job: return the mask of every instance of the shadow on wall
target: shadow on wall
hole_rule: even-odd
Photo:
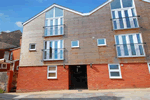
[[[0,94],[0,98],[3,100],[3,99],[6,100],[13,100],[11,99],[16,100],[38,100],[36,99],[41,100],[71,100],[69,99],[74,100],[120,100],[124,97],[109,96],[91,96],[91,94],[87,95],[89,94],[77,94],[79,95],[75,94],[59,94],[49,95],[43,94],[29,95],[24,94],[21,96],[17,95],[13,95],[7,94],[3,93],[5,94]],[[86,97],[86,96],[90,96],[91,97]],[[60,97],[61,98],[56,98],[56,97]],[[58,96],[55,96],[56,95]],[[55,97],[52,97],[53,96]],[[22,98],[19,98],[20,97]]]

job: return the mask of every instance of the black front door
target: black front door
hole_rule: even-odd
[[[69,66],[70,72],[69,76],[70,74],[70,77],[69,88],[72,89],[87,89],[87,69],[86,65],[79,65],[77,66]]]

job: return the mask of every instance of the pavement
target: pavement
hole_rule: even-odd
[[[140,89],[121,89],[97,90],[69,90],[51,91],[34,92],[22,93],[6,93],[0,94],[0,100],[150,100],[150,88],[144,88]]]

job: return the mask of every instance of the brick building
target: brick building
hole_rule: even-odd
[[[17,83],[18,71],[19,66],[20,52],[20,42],[22,34],[23,33],[19,30],[11,32],[8,33],[4,32],[1,32],[0,37],[0,88],[4,90],[5,91],[9,92],[11,91],[15,91],[17,86],[16,87]]]
[[[150,34],[150,2],[147,0],[107,0],[106,2],[98,7],[92,11],[88,13],[81,13],[77,11],[55,4],[52,5],[27,21],[23,23],[23,32],[21,50],[18,81],[17,86],[17,91],[31,91],[50,90],[73,89],[100,89],[133,88],[139,88],[150,87],[150,64],[150,44],[149,40]]]

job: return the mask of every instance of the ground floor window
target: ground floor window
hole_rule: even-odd
[[[122,76],[121,73],[120,64],[108,64],[109,73],[109,77],[112,79],[119,79],[120,78],[121,80]]]
[[[150,63],[146,63],[148,64],[149,74],[150,72]]]
[[[57,66],[48,66],[47,71],[47,79],[57,79]]]

